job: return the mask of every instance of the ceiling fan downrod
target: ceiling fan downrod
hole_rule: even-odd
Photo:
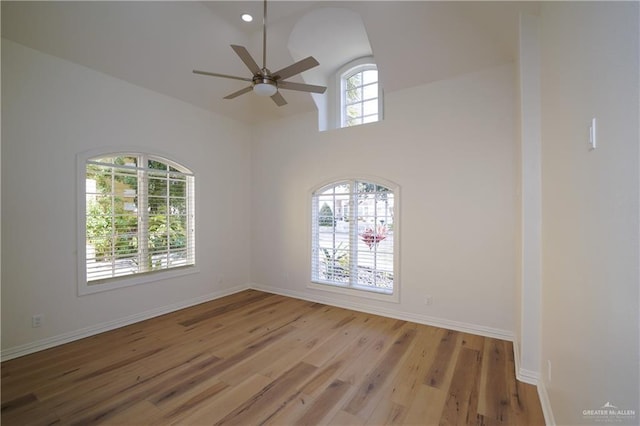
[[[252,91],[261,96],[269,96],[279,107],[287,104],[279,89],[321,94],[326,91],[326,87],[322,86],[285,81],[289,78],[319,65],[318,61],[311,56],[296,62],[273,73],[266,67],[267,59],[266,51],[267,39],[267,0],[264,0],[263,7],[263,61],[261,69],[245,47],[231,44],[231,47],[252,73],[252,77],[248,78],[205,71],[193,70],[193,73],[203,75],[244,81],[252,83],[244,88],[225,96],[224,99],[233,99],[241,95]]]
[[[266,68],[266,52],[267,32],[266,28],[267,26],[267,0],[264,0],[263,13],[263,68],[263,74],[264,74],[266,70],[268,74],[268,70]]]

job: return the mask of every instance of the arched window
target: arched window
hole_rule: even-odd
[[[195,265],[194,175],[189,169],[167,159],[149,154],[128,152],[102,155],[85,159],[83,168],[84,200],[82,211],[84,222],[84,238],[79,242],[85,253],[80,273],[81,277],[80,294],[89,293],[143,282],[138,279],[126,281],[127,277],[147,276],[146,281],[161,278],[162,271],[182,269]]]
[[[312,193],[312,265],[311,282],[349,289],[363,290],[380,294],[397,296],[397,258],[398,236],[397,218],[398,202],[398,187],[392,184],[358,179],[350,179],[331,183],[320,188]]]
[[[380,86],[378,80],[378,73],[377,66],[373,63],[366,61],[357,65],[349,64],[347,70],[341,73],[340,78],[340,103],[341,127],[347,127],[380,121],[382,113],[382,99]]]

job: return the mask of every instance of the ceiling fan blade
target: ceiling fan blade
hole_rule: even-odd
[[[280,88],[288,90],[293,90],[306,92],[317,93],[321,94],[325,92],[327,88],[324,86],[297,83],[293,82],[282,81],[278,81],[277,85]]]
[[[261,69],[252,57],[246,48],[242,46],[236,45],[231,45],[232,48],[249,69],[253,75],[261,74]]]
[[[305,71],[319,65],[319,63],[316,59],[310,56],[304,59],[303,59],[272,74],[275,80],[283,80],[290,77]]]
[[[249,86],[242,89],[232,93],[224,97],[224,99],[232,99],[237,97],[241,95],[249,92],[252,91],[253,87],[254,86]]]
[[[272,95],[271,98],[278,106],[282,106],[287,104],[287,102],[282,95],[278,92],[275,93],[277,94]]]
[[[210,76],[219,77],[238,80],[251,82],[252,80],[253,79],[241,77],[223,74],[203,71],[197,70],[193,70],[193,73],[203,75]]]

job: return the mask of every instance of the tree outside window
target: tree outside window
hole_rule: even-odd
[[[191,265],[195,264],[194,225],[193,175],[185,168],[164,159],[143,154],[123,154],[90,159],[86,165],[86,270],[87,282],[95,283],[116,277]]]
[[[341,104],[342,118],[342,127],[348,127],[373,122],[379,121],[380,98],[379,94],[378,73],[376,66],[372,64],[364,64],[351,69],[342,75],[342,86]]]
[[[368,181],[356,179],[336,182],[323,187],[312,194],[312,282],[393,295],[395,288],[395,272],[397,235],[395,228],[395,210],[397,199],[395,191],[391,187]]]

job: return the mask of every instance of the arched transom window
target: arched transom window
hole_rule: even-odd
[[[376,65],[368,63],[356,66],[348,70],[341,75],[341,127],[347,127],[379,121],[381,114],[381,101],[380,90],[378,80],[378,71]]]

